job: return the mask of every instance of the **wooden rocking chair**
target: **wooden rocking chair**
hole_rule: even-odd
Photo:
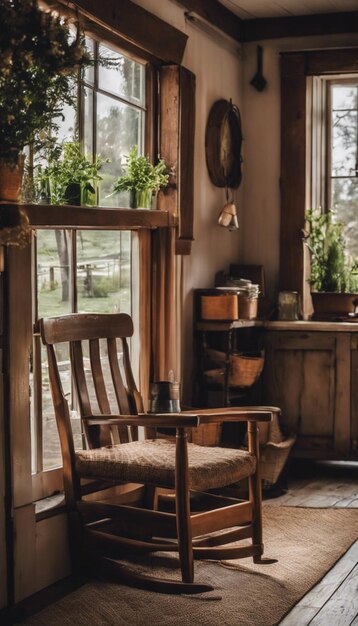
[[[261,506],[261,484],[259,475],[257,421],[269,421],[277,409],[270,407],[251,407],[212,409],[165,414],[144,414],[140,395],[136,388],[130,364],[127,339],[133,335],[132,318],[122,314],[76,314],[40,320],[41,338],[47,347],[50,382],[62,452],[65,496],[70,519],[70,545],[74,564],[83,563],[124,583],[156,591],[172,593],[194,593],[211,590],[211,585],[194,583],[194,559],[226,559],[252,556],[255,562],[260,562],[263,552]],[[223,421],[247,421],[249,451],[216,447],[206,448],[186,441],[189,429],[204,423],[208,424]],[[88,449],[75,450],[68,403],[63,391],[55,344],[69,342],[72,371],[83,426]],[[179,552],[182,581],[163,579],[136,573],[117,560],[158,551]],[[243,501],[217,495],[209,492],[245,479],[249,479],[249,498]],[[138,439],[138,427],[151,428],[176,428],[176,441],[157,438]],[[249,538],[253,541],[250,545],[230,547],[225,544]],[[167,493],[165,510],[160,510],[160,491]],[[118,408],[114,415],[109,408],[114,396]],[[207,507],[190,505],[201,500],[204,493]],[[229,529],[226,533],[207,536],[222,529]],[[98,492],[88,494],[88,483]],[[171,493],[172,509],[168,508]]]

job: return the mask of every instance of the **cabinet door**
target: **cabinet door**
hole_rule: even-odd
[[[282,410],[282,427],[288,433],[293,433],[297,435],[296,451],[302,456],[321,458],[347,458],[350,453],[350,335],[346,333],[284,331],[280,332],[268,331],[265,338],[266,350],[266,358],[264,376],[264,386],[265,402],[280,406]]]

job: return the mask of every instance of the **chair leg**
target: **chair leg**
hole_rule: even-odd
[[[175,481],[176,503],[176,519],[178,539],[178,546],[182,576],[183,582],[192,583],[194,579],[194,566],[192,542],[192,535],[190,513],[189,481],[188,472],[187,433],[184,428],[177,428],[176,441],[176,472]]]
[[[249,477],[249,492],[253,513],[253,533],[252,538],[255,545],[261,546],[261,555],[257,555],[253,556],[254,563],[260,563],[264,548],[263,544],[262,521],[262,490],[260,473],[259,454],[259,447],[258,428],[256,422],[248,422],[248,437],[249,451],[255,455],[257,460],[257,465],[255,473]]]

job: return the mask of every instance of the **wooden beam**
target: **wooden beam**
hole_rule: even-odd
[[[187,39],[187,35],[133,2],[129,0],[108,0],[101,2],[94,0],[76,0],[70,3],[66,0],[58,0],[64,6],[80,10],[81,14],[125,40],[143,50],[147,53],[166,63],[180,63],[183,57]]]
[[[281,184],[280,257],[280,275],[279,286],[280,290],[291,290],[298,291],[302,296],[303,270],[303,255],[302,232],[305,220],[306,176],[306,91],[305,58],[304,53],[296,53],[287,57],[283,55],[281,60]]]
[[[358,30],[358,11],[346,12],[272,18],[264,18],[247,20],[243,21],[243,28],[241,41],[246,42],[277,38],[333,34],[338,33],[356,33]]]
[[[342,73],[353,73],[358,71],[358,47],[353,48],[340,49],[338,54],[336,49],[326,50],[313,50],[306,54],[306,75],[310,75]]]
[[[243,29],[244,22],[236,15],[224,6],[217,0],[178,0],[178,3],[190,12],[194,12],[219,29],[237,41],[242,41]]]
[[[179,224],[176,245],[176,254],[190,254],[193,237],[194,189],[194,145],[195,123],[195,78],[194,74],[182,66],[171,66],[161,67],[160,74],[160,154],[172,171],[169,186],[158,195],[158,207],[178,216]]]

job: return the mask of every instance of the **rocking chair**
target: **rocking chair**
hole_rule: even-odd
[[[198,410],[159,414],[144,413],[141,397],[136,387],[130,364],[128,340],[133,334],[133,320],[126,314],[76,314],[39,320],[43,343],[47,346],[50,383],[62,452],[65,496],[70,522],[70,545],[74,566],[84,564],[123,583],[161,592],[176,593],[194,593],[211,590],[212,586],[194,582],[194,559],[220,559],[252,557],[255,563],[260,562],[263,554],[261,505],[261,484],[259,472],[257,422],[270,420],[277,409],[273,407],[248,407]],[[245,421],[248,425],[248,451],[216,447],[205,447],[187,442],[187,433],[194,427],[224,421]],[[55,344],[69,343],[72,372],[87,448],[75,451],[68,403],[64,394]],[[118,560],[158,552],[178,552],[182,580],[169,580],[138,573]],[[243,501],[212,492],[247,478],[249,482],[249,497]],[[161,439],[156,436],[156,428],[176,428],[176,440]],[[251,545],[231,547],[225,544],[251,538]],[[138,438],[138,426],[151,433],[151,438]],[[110,410],[114,399],[117,406],[114,413]],[[215,531],[230,529],[220,535]]]

